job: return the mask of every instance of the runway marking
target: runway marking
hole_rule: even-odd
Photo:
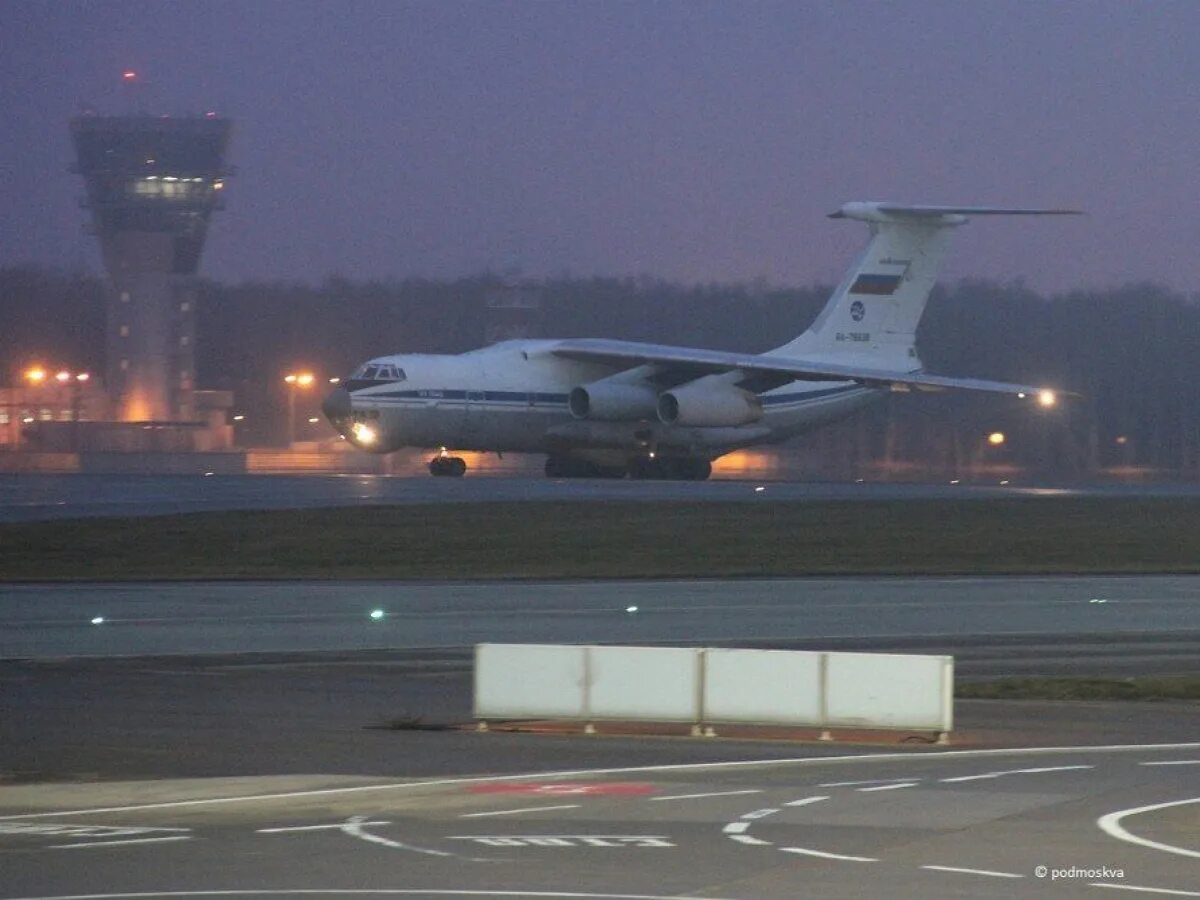
[[[799,807],[808,805],[829,799],[829,796],[813,796],[804,798],[784,803],[784,807]]]
[[[719,770],[790,766],[836,765],[866,762],[959,759],[1075,753],[1135,752],[1169,750],[1200,750],[1200,742],[1166,744],[1075,746],[910,752],[731,761],[530,773],[515,775],[460,777],[262,794],[243,795],[74,810],[17,814],[0,816],[0,822],[124,812],[307,798],[348,794],[522,780],[641,773]]]
[[[792,847],[784,847],[779,849],[785,852],[841,861],[864,862],[877,862],[878,859],[872,858],[838,854],[806,848]]]
[[[911,780],[907,778],[890,778],[886,779],[879,779],[837,782],[832,782],[819,784],[818,787],[826,788],[837,787],[856,787],[862,785],[873,785],[888,784],[898,782],[907,782]]]
[[[512,815],[524,813],[549,811],[580,808],[581,804],[567,804],[565,805],[560,805],[522,808],[509,810],[481,812],[465,814],[460,815],[460,818],[473,818],[497,816]]]
[[[464,836],[450,836],[445,839],[471,841],[494,847],[574,847],[578,846],[612,848],[673,848],[677,846],[668,836],[652,835],[468,835]]]
[[[1120,823],[1124,818],[1149,812],[1190,804],[1200,803],[1200,797],[1174,801],[1117,811],[1104,815],[1097,820],[1097,825],[1111,837],[1152,849],[1193,858],[1200,858],[1200,852],[1150,840],[1130,833]]]
[[[750,822],[735,822],[727,824],[723,828],[723,832],[727,834],[741,834],[747,831],[750,826]]]
[[[345,822],[339,823],[302,826],[280,827],[257,829],[255,833],[279,833],[313,831],[322,830],[340,830],[345,828]],[[389,825],[390,821],[363,821],[358,824],[364,826]]]
[[[857,788],[858,792],[876,792],[889,791],[908,788],[916,786],[920,782],[912,781],[894,784],[882,785],[870,787]]]
[[[1158,888],[1103,882],[1093,882],[1088,885],[1094,887],[1162,895],[1190,897],[1200,897],[1200,892],[1175,889]]]
[[[970,874],[991,877],[1016,879],[1026,877],[1022,874],[970,868],[933,865],[923,865],[919,867],[926,870],[953,873]]]
[[[100,841],[55,845],[50,845],[50,849],[59,849],[82,848],[116,846],[189,840],[193,838],[189,835],[175,835],[162,837]]]
[[[1064,766],[1018,769],[986,773],[982,774],[944,778],[939,780],[944,783],[959,783],[972,781],[996,779],[1007,775],[1028,774],[1039,774],[1053,772],[1095,769],[1094,765],[1073,765]]]
[[[758,839],[752,836],[739,834],[730,835],[731,839],[740,843],[748,845],[761,846],[773,846],[770,842]]]
[[[456,855],[449,852],[413,846],[377,835],[372,834],[363,830],[368,818],[363,816],[350,817],[341,829],[344,833],[362,840],[396,849],[404,850],[426,855],[441,857],[453,857]]]
[[[649,798],[651,802],[657,802],[719,797],[741,795],[758,794],[763,792],[762,789],[749,789],[745,790],[739,790],[666,796],[662,796]]]
[[[189,832],[189,828],[123,826],[81,825],[67,823],[57,824],[48,823],[0,822],[0,834],[17,835],[36,835],[70,837],[112,837],[143,834],[149,834],[155,832]]]
[[[1145,766],[1173,766],[1196,765],[1200,765],[1200,760],[1171,760],[1169,761],[1160,761],[1142,762],[1138,765]]]
[[[592,893],[557,891],[441,889],[391,889],[387,888],[333,889],[260,889],[135,892],[94,894],[32,896],[5,900],[146,900],[150,898],[187,897],[302,896],[325,895],[368,896],[435,896],[541,898],[565,900],[695,900],[694,896]],[[707,900],[733,900],[733,898],[707,898]]]
[[[766,808],[743,814],[738,818],[745,820],[757,820],[774,814],[780,811],[779,808]]]

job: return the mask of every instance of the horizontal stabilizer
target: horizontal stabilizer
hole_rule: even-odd
[[[1082,215],[1080,210],[1049,208],[1013,208],[968,206],[904,205],[885,202],[857,201],[844,204],[838,211],[830,214],[829,218],[848,218],[866,221],[886,221],[923,220],[938,224],[961,224],[965,217],[977,215]]]

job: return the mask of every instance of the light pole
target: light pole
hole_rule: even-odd
[[[287,373],[283,379],[288,386],[288,420],[287,424],[288,432],[288,447],[291,448],[295,441],[295,410],[296,390],[301,389],[309,389],[315,381],[315,376],[311,372]]]

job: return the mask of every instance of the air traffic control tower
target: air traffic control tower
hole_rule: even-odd
[[[222,194],[231,171],[224,163],[232,122],[211,115],[185,118],[144,116],[105,117],[87,114],[70,120],[77,161],[75,171],[85,179],[86,200],[111,283],[106,320],[106,385],[114,419],[128,422],[186,422],[195,421],[195,321],[197,273],[211,213],[222,208]]]

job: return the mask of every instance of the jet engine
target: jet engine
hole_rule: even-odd
[[[568,397],[568,404],[571,414],[577,419],[586,419],[604,421],[625,421],[652,418],[655,414],[658,395],[652,387],[642,383],[625,383],[604,380],[573,388]]]
[[[761,400],[756,394],[726,383],[701,380],[684,385],[658,395],[657,414],[661,422],[670,425],[701,426],[740,426],[758,421],[763,415]]]

